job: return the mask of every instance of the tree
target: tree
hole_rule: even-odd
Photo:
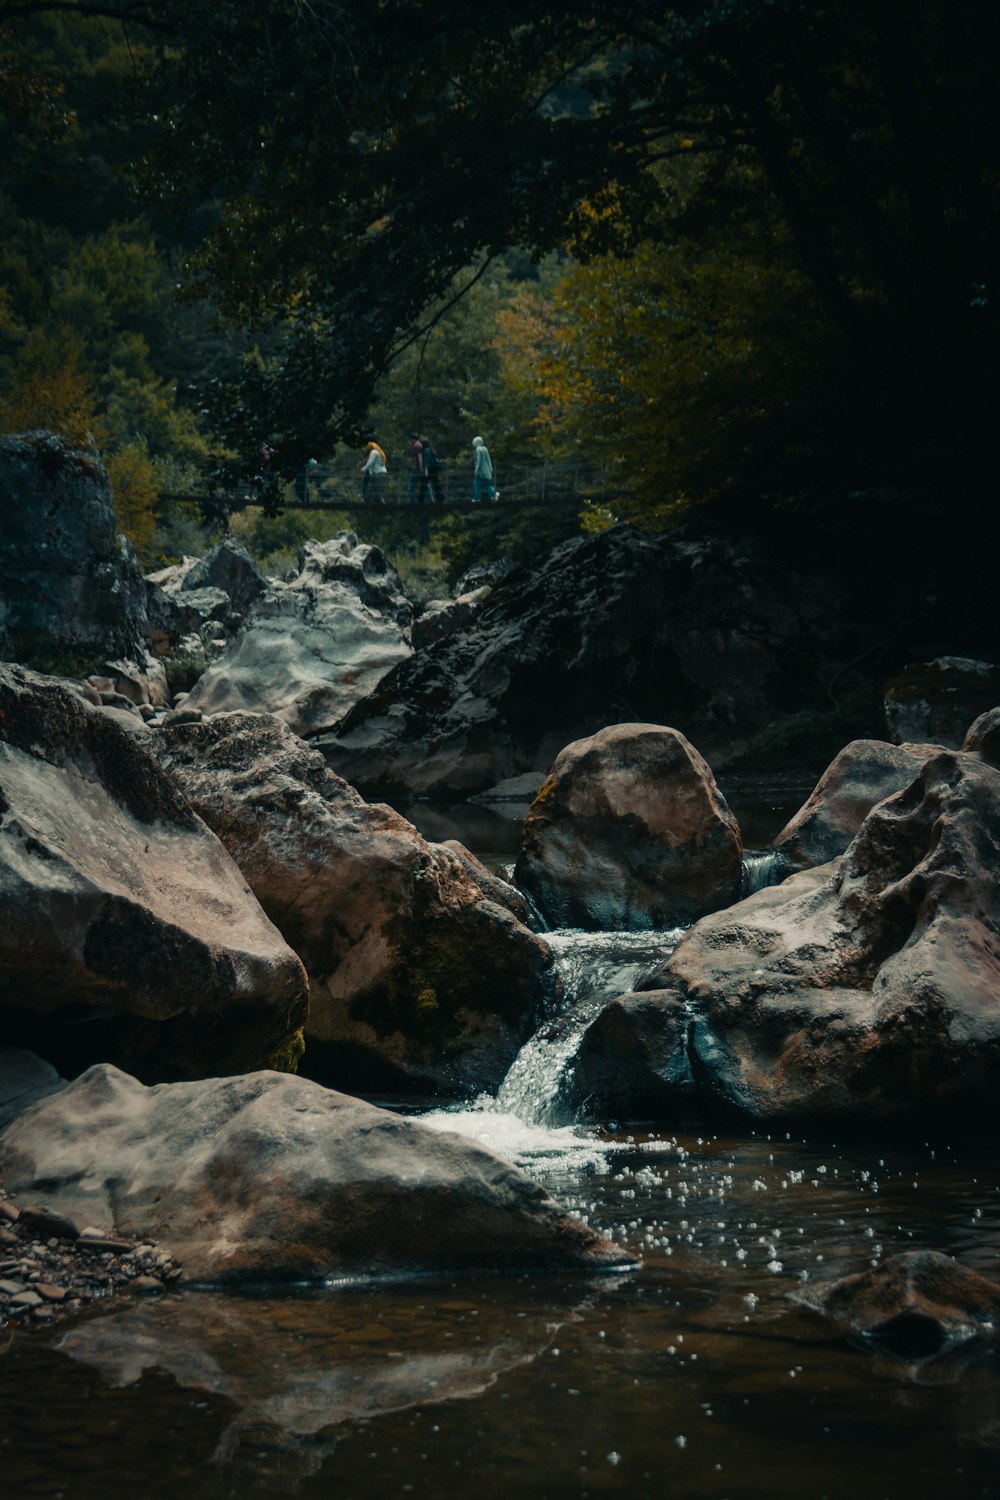
[[[993,96],[1000,13],[988,0],[913,0],[905,10],[892,0],[595,0],[583,11],[569,0],[500,0],[486,11],[443,0],[219,0],[211,6],[163,0],[153,12],[123,0],[101,6],[62,0],[75,13],[116,16],[142,39],[132,114],[146,122],[152,145],[140,177],[151,204],[175,215],[180,236],[210,202],[216,215],[188,264],[189,294],[216,296],[227,313],[262,335],[238,380],[222,375],[207,393],[204,408],[245,469],[268,440],[287,474],[312,452],[361,437],[378,381],[445,305],[458,276],[473,285],[512,244],[539,256],[574,242],[582,260],[613,253],[624,263],[652,233],[669,244],[694,246],[710,225],[725,321],[724,236],[742,244],[733,286],[747,285],[749,245],[765,268],[808,281],[817,309],[805,361],[818,368],[820,346],[836,337],[860,393],[882,390],[886,449],[933,441],[967,453],[988,429],[997,383],[993,268],[998,237],[1000,132]],[[0,12],[9,31],[52,6],[11,0]],[[616,211],[581,226],[581,214],[611,201]],[[704,163],[694,194],[686,191],[691,163]]]
[[[939,0],[915,0],[905,25],[893,0],[692,0],[666,7],[648,0],[598,0],[584,11],[564,0],[540,10],[527,0],[506,0],[484,12],[443,0],[431,11],[419,0],[387,0],[373,13],[368,0],[256,0],[196,14],[178,51],[164,57],[148,87],[165,127],[147,183],[165,204],[219,192],[224,212],[193,266],[196,281],[214,288],[234,315],[264,321],[279,313],[287,335],[279,358],[245,382],[242,402],[229,393],[231,442],[245,451],[262,430],[278,436],[295,462],[323,436],[357,430],[381,371],[465,267],[471,280],[511,243],[540,253],[566,242],[581,206],[612,188],[621,213],[592,239],[593,252],[612,249],[624,223],[634,244],[655,217],[670,230],[675,214],[672,163],[708,162],[695,203],[683,200],[681,232],[695,221],[780,223],[796,271],[809,279],[822,312],[821,338],[833,327],[851,348],[855,368],[874,367],[881,382],[896,391],[894,442],[930,430],[968,435],[985,417],[982,394],[995,388],[993,309],[987,303],[997,225],[997,130],[990,78],[1000,19],[987,0],[969,0],[959,16]]]

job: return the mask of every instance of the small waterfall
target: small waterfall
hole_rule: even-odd
[[[761,850],[749,850],[744,852],[740,879],[739,898],[743,899],[759,890],[779,884],[790,871],[787,859],[781,852],[769,848]]]
[[[529,925],[531,930],[537,933],[550,933],[552,929],[549,923],[543,915],[529,892],[518,886],[514,876],[515,862],[511,861],[497,867],[497,875],[514,889],[524,902],[529,914]]]
[[[547,940],[554,953],[556,973],[562,992],[556,1016],[546,1021],[519,1052],[501,1085],[493,1107],[526,1123],[558,1123],[560,1116],[559,1092],[565,1068],[574,1056],[585,1031],[607,1000],[631,991],[642,976],[671,953],[685,930],[679,927],[670,931],[627,933],[563,931],[550,934]]]

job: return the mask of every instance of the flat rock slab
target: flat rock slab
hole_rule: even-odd
[[[159,1239],[183,1262],[188,1279],[205,1282],[320,1280],[342,1274],[469,1269],[604,1268],[631,1260],[581,1221],[568,1217],[537,1183],[487,1151],[457,1136],[442,1133],[296,1077],[272,1072],[146,1088],[110,1065],[99,1065],[21,1116],[0,1137],[0,1171],[8,1189],[24,1207],[40,1202],[76,1221],[116,1234]]]

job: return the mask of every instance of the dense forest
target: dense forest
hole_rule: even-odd
[[[49,426],[102,450],[123,526],[150,565],[199,546],[213,488],[255,503],[240,524],[260,554],[278,553],[301,535],[301,517],[277,515],[290,478],[311,455],[352,485],[365,438],[375,435],[402,469],[408,430],[429,431],[446,459],[464,465],[475,432],[508,460],[583,460],[603,477],[601,497],[583,509],[589,528],[624,519],[658,530],[696,507],[780,495],[784,505],[862,485],[907,506],[975,505],[986,473],[998,379],[993,269],[1000,231],[998,125],[992,91],[1000,16],[986,1],[802,0],[598,0],[590,7],[508,0],[479,15],[452,1],[223,0],[217,5],[4,1],[0,19],[0,431]],[[431,542],[453,573],[473,555],[445,518]]]

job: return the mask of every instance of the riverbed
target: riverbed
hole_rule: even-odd
[[[427,1126],[469,1134],[521,1165],[567,1207],[637,1254],[635,1270],[594,1276],[419,1278],[231,1295],[176,1291],[160,1299],[100,1305],[56,1330],[16,1333],[0,1360],[0,1480],[11,1497],[218,1500],[246,1495],[487,1497],[608,1495],[746,1500],[777,1496],[827,1500],[913,1500],[1000,1495],[1000,1360],[990,1346],[968,1345],[927,1364],[910,1363],[838,1334],[802,1300],[809,1288],[907,1249],[942,1250],[983,1275],[1000,1280],[1000,1164],[989,1144],[931,1139],[914,1143],[777,1135],[576,1126],[558,1111],[558,1049],[539,1045],[499,1095],[425,1113]],[[566,984],[565,1012],[628,984],[678,934],[558,935],[553,942]]]

